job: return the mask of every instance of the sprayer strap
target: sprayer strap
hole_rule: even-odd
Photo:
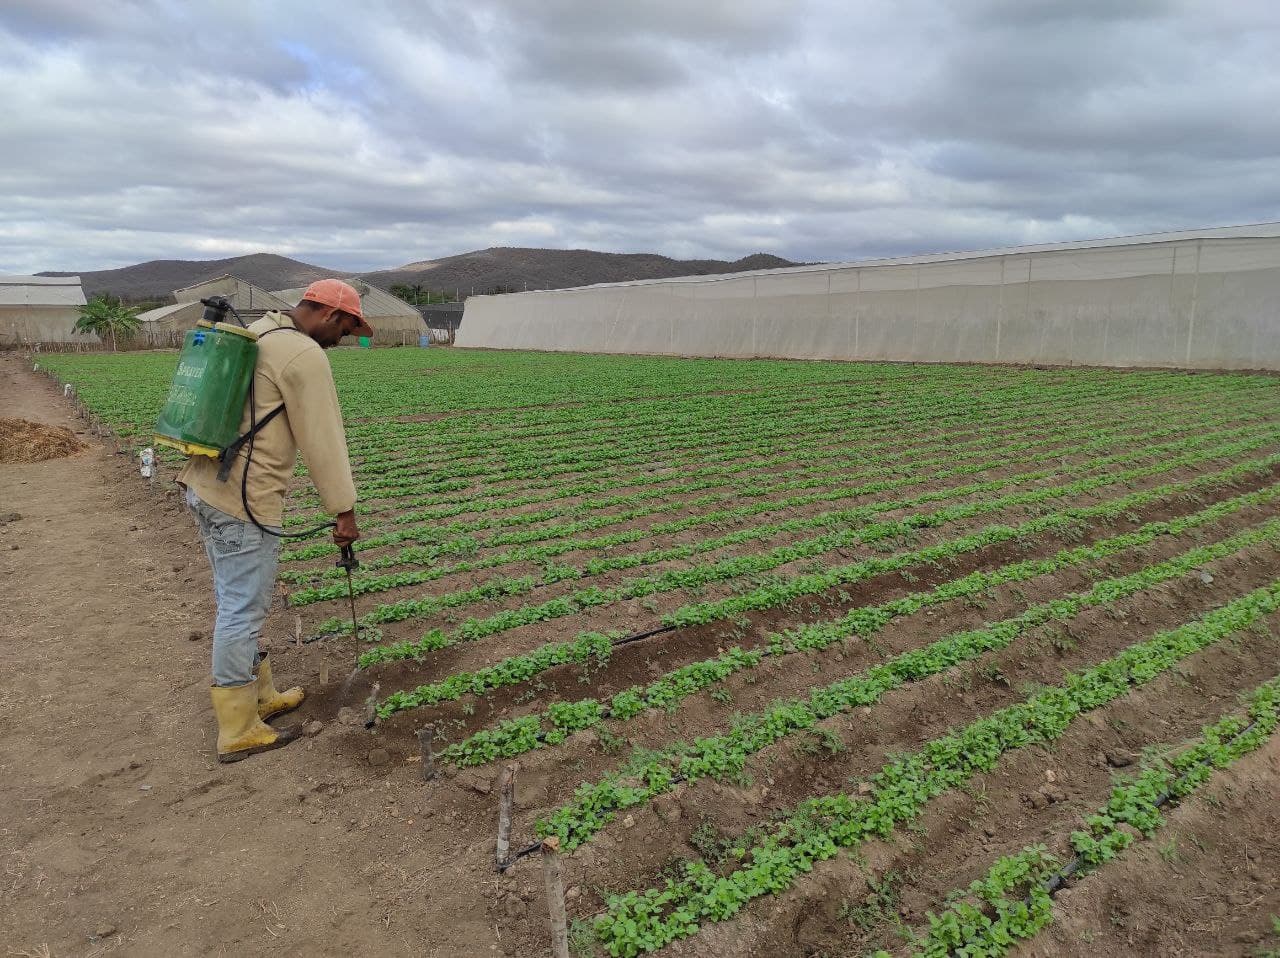
[[[218,482],[225,483],[232,472],[232,464],[245,444],[262,431],[262,427],[269,423],[284,411],[283,402],[253,424],[252,428],[223,450],[218,457]],[[258,334],[259,339],[272,333],[299,333],[306,336],[298,327],[275,327]],[[253,403],[253,389],[250,385],[250,402]],[[243,467],[248,471],[248,463]]]
[[[258,420],[250,430],[243,434],[222,450],[219,456],[220,467],[217,477],[219,481],[226,481],[231,467],[243,446],[282,412],[286,409],[283,403]]]
[[[237,457],[241,448],[286,408],[283,402],[261,419],[256,421],[250,429],[222,450],[219,456],[220,467],[217,476],[218,481],[224,481],[228,479],[231,466]],[[284,331],[302,332],[295,327],[287,326],[279,326],[265,331],[257,336],[259,340],[265,336],[275,332]],[[254,403],[251,386],[249,403]]]

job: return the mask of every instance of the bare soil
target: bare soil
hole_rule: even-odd
[[[85,448],[68,458],[0,467],[0,660],[0,939],[9,955],[92,956],[269,955],[273,956],[486,955],[498,948],[498,933],[486,913],[493,882],[481,864],[486,851],[468,847],[452,789],[426,787],[410,765],[369,765],[368,752],[378,741],[337,724],[315,698],[287,722],[323,721],[319,735],[241,764],[218,765],[207,688],[213,607],[208,567],[190,520],[171,491],[147,488],[134,462],[88,434],[58,390],[14,356],[0,360],[0,406],[13,416],[71,430]],[[273,660],[279,680],[315,688],[316,669],[286,645],[287,617],[275,614]]]

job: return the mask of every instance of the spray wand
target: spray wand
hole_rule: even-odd
[[[360,564],[356,557],[351,542],[341,546],[340,558],[335,567],[345,569],[352,622],[352,630],[354,657],[358,665],[359,649],[359,634],[358,621],[354,601],[354,590],[352,576],[353,571],[359,568]]]
[[[339,700],[346,699],[352,684],[360,670],[359,664],[360,650],[359,625],[354,602],[354,590],[352,578],[352,572],[360,566],[352,545],[349,543],[342,546],[336,567],[344,569],[346,574],[352,623],[353,669],[340,688],[338,695]],[[375,721],[374,714],[379,686],[375,683],[365,704],[366,712],[365,727],[372,727]]]

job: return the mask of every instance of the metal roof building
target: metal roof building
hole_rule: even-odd
[[[291,304],[280,297],[234,276],[225,275],[173,291],[176,302],[141,313],[138,317],[142,323],[141,334],[154,345],[177,345],[181,336],[203,317],[204,308],[199,299],[217,295],[225,296],[247,322],[260,317],[264,311],[289,308]]]
[[[55,343],[95,343],[99,340],[93,335],[76,334],[72,331],[86,302],[79,276],[34,276],[10,275],[0,277],[0,345],[15,346]]]
[[[375,331],[374,342],[379,345],[416,345],[426,329],[421,316],[416,308],[388,292],[361,280],[355,279],[350,281],[361,295],[361,303],[363,314]],[[274,291],[275,295],[287,301],[290,306],[296,305],[305,291],[305,287]]]

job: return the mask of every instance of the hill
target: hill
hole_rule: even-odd
[[[348,276],[353,275],[301,262],[274,254],[260,253],[224,259],[196,261],[178,260],[157,260],[115,269],[79,273],[86,296],[107,293],[133,301],[165,299],[176,289],[186,287],[228,273],[268,290],[305,286],[316,279],[328,276]],[[47,272],[39,275],[78,275],[64,272]]]
[[[386,290],[396,283],[442,291],[483,292],[499,289],[558,288],[607,282],[783,267],[796,264],[761,252],[732,262],[717,260],[678,260],[655,254],[621,254],[582,250],[533,249],[497,247],[357,275]],[[262,253],[224,259],[202,261],[156,260],[116,269],[79,273],[87,296],[105,292],[133,301],[166,299],[171,292],[229,272],[266,290],[300,287],[325,276],[353,277],[355,273],[317,266],[273,254]],[[65,272],[47,272],[40,275],[73,275]]]
[[[656,254],[620,254],[595,251],[497,247],[363,274],[365,279],[383,288],[398,284],[423,286],[436,290],[459,290],[463,295],[501,289],[519,290],[561,288],[640,279],[652,279],[783,267],[797,264],[775,256],[759,253],[735,261],[711,260],[678,260]]]

